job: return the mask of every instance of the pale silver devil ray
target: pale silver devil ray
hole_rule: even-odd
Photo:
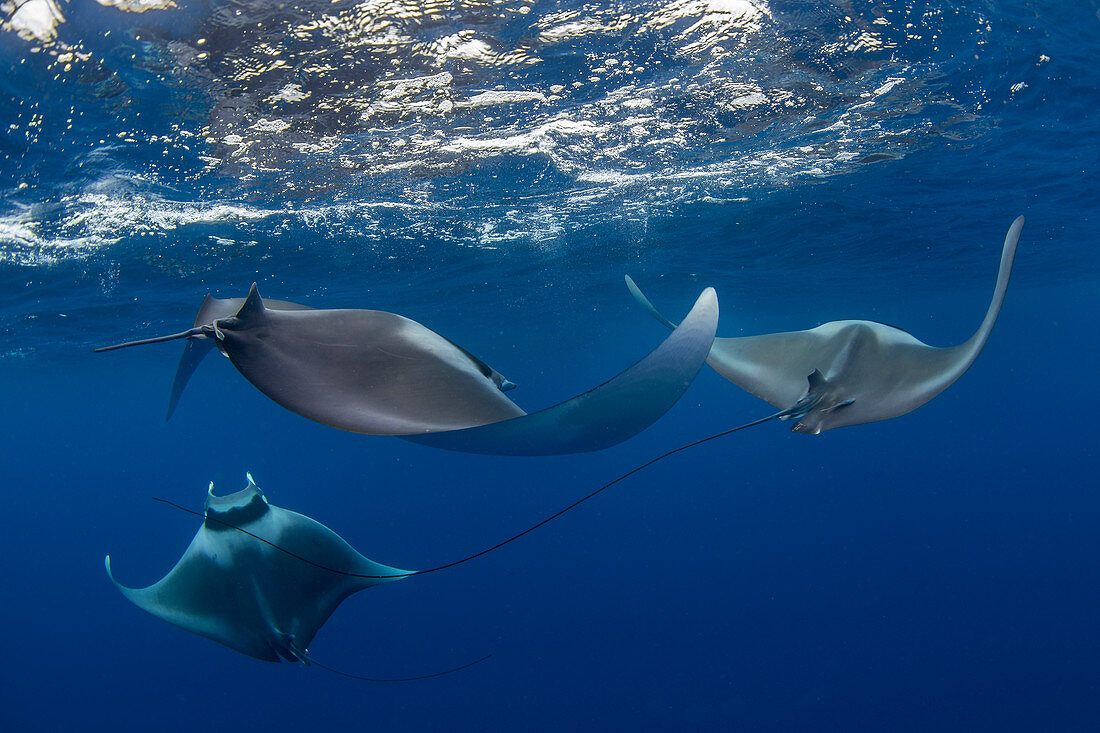
[[[982,323],[970,339],[954,347],[939,348],[926,345],[907,332],[885,324],[862,320],[832,321],[811,330],[715,339],[706,362],[725,378],[776,407],[788,409],[801,402],[805,407],[785,417],[797,420],[792,431],[814,434],[834,428],[883,420],[903,415],[921,406],[946,389],[968,369],[986,344],[1004,301],[1024,217],[1014,220],[1005,238],[994,295]],[[675,325],[657,311],[628,275],[625,283],[641,305],[667,328]]]

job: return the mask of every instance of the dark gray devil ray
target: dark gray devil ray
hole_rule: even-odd
[[[1012,224],[1005,239],[993,299],[978,330],[964,344],[942,348],[928,346],[901,329],[875,322],[860,320],[835,321],[804,331],[716,339],[706,362],[728,380],[783,411],[778,417],[797,420],[792,431],[814,434],[834,428],[878,421],[906,414],[932,399],[959,378],[973,363],[988,340],[1003,304],[1024,219],[1021,215]],[[628,275],[625,283],[638,302],[659,321],[671,329],[675,325],[657,311]]]
[[[528,415],[503,393],[514,385],[462,348],[413,320],[383,311],[348,309],[315,309],[261,298],[255,283],[245,301],[206,299],[197,320],[203,323],[181,333],[102,348],[98,351],[183,338],[204,339],[219,348],[254,386],[280,405],[312,420],[353,432],[399,436],[427,445],[457,451],[511,455],[549,455],[600,450],[632,437],[664,414],[683,394],[707,358],[717,325],[718,305],[715,291],[707,287],[680,326],[646,357],[599,387],[552,407]],[[204,353],[185,354],[176,381],[180,388]]]
[[[364,589],[408,576],[409,572],[379,564],[362,556],[337,534],[309,517],[271,505],[249,475],[247,488],[226,496],[216,496],[210,483],[205,509],[205,520],[180,560],[164,578],[149,587],[137,589],[121,586],[112,575],[110,555],[104,561],[111,580],[131,602],[156,617],[252,657],[269,662],[309,662],[308,647],[315,635],[344,599]],[[295,559],[295,554],[310,558],[314,564]],[[273,544],[257,542],[255,536]],[[251,534],[233,530],[237,526]]]

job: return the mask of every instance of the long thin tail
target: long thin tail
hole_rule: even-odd
[[[216,516],[195,511],[165,499],[152,497],[156,501],[172,506],[182,511],[239,531],[273,548],[316,568],[343,576],[370,579],[387,579],[411,577],[442,571],[471,561],[503,547],[527,535],[570,511],[624,480],[657,463],[675,454],[745,429],[783,417],[803,415],[807,406],[801,401],[793,407],[672,449],[636,467],[605,484],[569,505],[522,531],[506,539],[467,557],[428,569],[383,575],[360,574],[333,568],[318,563],[284,548],[243,528],[221,519]]]
[[[131,341],[123,343],[102,347],[95,348],[93,351],[97,353],[136,346],[163,342],[201,335],[203,334],[203,327],[199,326],[174,334]]]
[[[478,558],[513,542],[523,537],[575,508],[622,481],[666,458],[699,445],[772,420],[786,415],[789,411],[785,410],[689,443],[668,451],[632,469],[530,527],[492,546],[467,557],[429,569],[411,571],[404,576],[422,575],[436,572],[454,567]]]
[[[421,675],[399,678],[377,678],[353,674],[338,670],[320,663],[309,656],[308,660],[309,664],[314,665],[331,673],[344,677],[361,681],[381,683],[396,683],[418,681],[440,677],[465,670],[488,659],[493,655],[487,655],[473,661],[442,671]]]

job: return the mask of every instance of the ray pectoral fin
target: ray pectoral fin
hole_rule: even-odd
[[[1024,216],[1018,216],[1011,225],[1006,235],[993,296],[986,314],[976,333],[965,343],[958,347],[961,364],[959,374],[966,370],[976,358],[987,341],[1002,307],[1010,279],[1019,238],[1025,221]]]
[[[979,328],[966,342],[953,347],[943,348],[922,347],[909,354],[908,366],[919,388],[912,389],[906,404],[910,410],[923,404],[944,390],[965,373],[975,361],[987,343],[1002,308],[1010,279],[1019,238],[1025,221],[1023,216],[1019,216],[1013,222],[1006,234],[993,295],[990,304]]]
[[[659,312],[647,297],[641,291],[629,275],[624,275],[625,283],[630,293],[635,299],[651,316],[671,330],[676,328],[676,325]]]
[[[188,339],[180,358],[170,394],[165,420],[169,420],[173,415],[182,394],[191,377],[203,359],[214,347],[214,340],[207,338],[201,339]]]
[[[142,588],[131,588],[120,583],[113,574],[110,555],[109,554],[104,557],[105,569],[109,579],[124,596],[145,610],[148,610],[140,597]]]
[[[613,446],[633,436],[657,420],[679,399],[698,373],[710,351],[718,321],[718,300],[713,288],[706,288],[683,322],[649,355],[601,386],[553,407],[531,414],[483,426],[447,432],[401,436],[407,440],[438,448],[467,452],[502,455],[551,455],[592,451]]]
[[[168,617],[169,616],[156,600],[149,588],[134,588],[123,585],[114,577],[112,568],[110,555],[106,555],[104,561],[106,572],[110,581],[126,599],[147,613],[179,625],[176,620]]]
[[[105,556],[104,563],[106,572],[109,578],[113,584],[120,588],[123,588],[114,577],[112,571],[110,554]]]

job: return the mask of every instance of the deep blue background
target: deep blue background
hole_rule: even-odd
[[[259,723],[282,729],[324,721],[328,727],[369,724],[383,729],[644,728],[696,727],[1088,730],[1095,719],[1100,505],[1095,497],[1095,398],[1085,378],[1097,358],[1089,309],[1094,286],[1016,288],[982,360],[956,386],[917,413],[890,422],[807,437],[770,424],[670,459],[536,534],[462,569],[366,591],[345,603],[312,645],[316,657],[344,669],[380,675],[418,674],[491,652],[493,659],[462,674],[407,686],[366,686],[315,670],[261,664],[166,626],[129,606],[105,580],[100,557],[109,550],[123,583],[149,583],[170,567],[195,529],[195,521],[146,499],[157,494],[198,508],[207,479],[228,492],[251,470],[272,500],[329,523],[369,557],[404,567],[425,567],[481,548],[662,449],[764,412],[764,407],[707,371],[671,414],[630,444],[594,456],[548,459],[501,459],[434,452],[392,439],[345,435],[285,414],[250,388],[220,359],[200,372],[172,424],[159,422],[174,346],[114,360],[74,355],[57,363],[5,361],[3,411],[10,428],[3,467],[10,514],[0,547],[8,561],[1,618],[11,663],[3,670],[3,712],[20,730],[154,724],[165,731]],[[914,301],[912,315],[964,306],[978,313],[981,295]],[[568,361],[527,333],[514,339],[532,364]],[[591,345],[580,372],[617,361],[630,344]],[[656,340],[634,318],[612,342]]]
[[[0,726],[5,730],[339,730],[1095,730],[1100,722],[1100,500],[1097,496],[1097,238],[1100,78],[1084,61],[1095,57],[1100,27],[1092,4],[976,3],[994,25],[1000,62],[938,83],[990,90],[988,130],[965,140],[937,139],[906,154],[831,176],[760,187],[742,202],[687,200],[639,224],[600,221],[550,240],[482,250],[420,233],[399,235],[405,250],[299,221],[219,222],[162,233],[134,227],[105,249],[52,261],[0,260],[4,339],[0,364],[0,485],[4,500],[0,581]],[[263,664],[145,616],[117,593],[102,570],[108,551],[121,583],[150,584],[171,567],[197,528],[195,519],[147,499],[156,495],[199,509],[208,480],[223,494],[241,488],[249,470],[272,502],[323,521],[371,559],[405,568],[430,567],[491,545],[664,450],[771,412],[768,407],[706,369],[668,416],[627,444],[593,455],[547,458],[465,456],[326,428],[283,411],[250,387],[223,358],[210,358],[197,373],[171,423],[162,419],[178,344],[93,356],[89,345],[183,328],[205,291],[236,296],[257,278],[266,295],[324,305],[400,311],[457,341],[520,385],[511,395],[528,410],[547,406],[594,386],[642,356],[665,335],[628,297],[620,277],[629,271],[670,316],[683,312],[704,284],[719,288],[722,336],[807,328],[835,318],[866,318],[902,326],[930,344],[951,345],[969,337],[987,307],[1004,232],[1016,214],[1027,215],[1013,282],[993,337],[973,368],[942,396],[904,418],[806,437],[771,423],[672,457],[519,542],[460,568],[365,591],[343,604],[310,648],[323,664],[371,676],[431,673],[491,652],[491,660],[459,674],[412,684],[370,686],[297,665]],[[14,183],[32,167],[41,186],[42,253],[70,232],[49,217],[66,207],[66,173],[48,164],[48,146],[30,144],[7,157],[6,216],[21,215],[31,194]],[[447,179],[505,199],[531,184],[530,160],[502,155]],[[221,259],[207,247],[209,235],[257,243]],[[22,71],[6,80],[5,94],[34,96]],[[5,254],[25,251],[6,229]],[[1007,85],[1026,79],[1029,87],[1009,98]],[[930,65],[951,53],[926,48]]]

